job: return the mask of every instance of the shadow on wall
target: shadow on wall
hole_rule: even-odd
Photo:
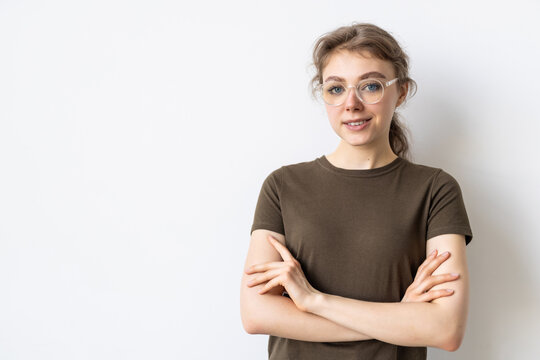
[[[523,183],[523,179],[515,179],[513,174],[496,169],[492,171],[460,164],[460,160],[475,152],[477,134],[466,124],[475,120],[462,117],[455,109],[459,107],[430,98],[422,109],[421,115],[407,122],[433,136],[413,144],[415,162],[443,168],[455,177],[461,186],[474,237],[467,250],[470,279],[470,300],[467,332],[460,348],[455,354],[432,348],[428,350],[429,359],[506,359],[514,357],[517,346],[524,352],[539,352],[534,333],[538,331],[538,325],[532,320],[539,317],[538,303],[540,303],[535,276],[527,265],[526,240],[535,224],[531,211],[521,207],[526,200],[531,187],[515,185]],[[535,354],[532,358],[540,358],[540,354]],[[413,141],[415,131],[411,128]]]

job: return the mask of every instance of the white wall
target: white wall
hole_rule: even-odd
[[[408,51],[419,90],[403,112],[413,134],[415,162],[441,167],[455,176],[461,184],[474,235],[468,250],[472,287],[467,335],[457,353],[429,349],[430,359],[538,359],[540,285],[538,205],[540,201],[538,86],[539,31],[539,2],[514,0],[509,6],[493,1],[414,2],[306,1],[237,2],[121,1],[0,1],[0,7],[0,359],[265,359],[267,336],[245,334],[239,316],[239,286],[255,204],[264,177],[281,165],[310,160],[334,150],[338,139],[329,126],[323,107],[310,99],[307,89],[311,48],[318,35],[354,21],[372,22],[392,32]]]

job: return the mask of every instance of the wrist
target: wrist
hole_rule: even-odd
[[[310,296],[306,302],[306,312],[316,314],[316,313],[324,299],[327,295],[326,294],[319,291],[317,291],[310,295]]]

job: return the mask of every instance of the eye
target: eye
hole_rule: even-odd
[[[338,85],[334,85],[329,87],[328,86],[327,92],[332,95],[340,95],[344,90],[344,88],[342,86]]]
[[[362,85],[360,89],[362,91],[373,92],[377,92],[381,90],[381,84],[375,81],[370,81],[372,82],[367,82],[363,84]]]

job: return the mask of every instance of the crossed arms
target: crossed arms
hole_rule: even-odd
[[[431,265],[425,265],[429,259],[419,268],[418,274],[428,272],[431,276],[415,281],[407,291],[408,302],[390,303],[369,302],[322,293],[318,291],[297,291],[302,280],[290,274],[301,274],[300,268],[294,268],[294,260],[286,248],[284,235],[261,229],[253,231],[242,278],[240,302],[242,322],[246,331],[251,334],[266,334],[298,340],[324,342],[376,339],[386,342],[404,346],[430,346],[452,351],[458,350],[464,335],[467,315],[469,278],[467,270],[464,235],[448,234],[433,237],[427,241],[426,250],[428,255],[436,248],[440,254],[448,250],[451,256],[442,263],[431,259]],[[422,291],[416,295],[408,291],[415,286],[428,292]],[[281,296],[283,289],[294,294],[291,299]],[[280,242],[273,245],[267,239],[269,233]],[[459,278],[453,278],[447,273],[459,273]],[[447,293],[444,289],[452,289],[454,293]],[[259,295],[260,290],[267,291]]]

